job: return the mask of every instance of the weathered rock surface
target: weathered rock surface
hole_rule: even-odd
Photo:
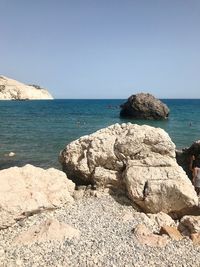
[[[8,78],[4,76],[0,76],[0,100],[28,100],[47,99],[53,99],[53,98],[49,92],[45,89],[41,88],[38,88],[38,86],[32,85],[27,85],[12,79]]]
[[[84,136],[77,140],[67,145],[65,149],[60,153],[60,161],[64,170],[70,179],[75,179],[79,182],[95,184],[102,187],[113,187],[127,191],[132,201],[142,208],[145,212],[156,213],[160,212],[171,213],[173,212],[187,214],[190,208],[198,204],[198,199],[195,191],[190,181],[183,170],[177,163],[175,157],[175,146],[166,132],[159,128],[150,127],[145,125],[141,126],[128,123],[120,125],[116,124],[104,129],[98,131],[88,136]]]
[[[176,162],[171,161],[171,165],[170,166],[170,159],[168,162],[169,165],[157,165],[155,160],[155,165],[150,165],[142,164],[137,167],[136,162],[128,162],[126,170],[124,176],[129,194],[132,200],[140,206],[146,212],[157,213],[161,211],[167,213],[187,213],[187,208],[192,208],[193,206],[198,204],[198,199],[193,187],[191,183],[182,168],[178,167]]]
[[[18,235],[14,241],[17,244],[29,244],[37,242],[45,242],[50,240],[53,241],[62,241],[66,238],[70,239],[75,238],[79,238],[80,234],[79,230],[78,230],[67,224],[57,221],[59,220],[53,219],[47,219],[46,221],[39,224],[40,225],[35,225],[31,227],[25,232],[21,233],[19,236]]]
[[[163,119],[167,119],[169,115],[169,109],[166,104],[165,104],[158,99],[156,99],[153,95],[146,93],[142,93],[134,95],[133,95],[128,98],[127,102],[121,105],[121,109],[120,116],[123,117],[130,117],[138,119],[157,119],[155,120]]]
[[[64,204],[73,202],[73,198],[72,196],[74,191],[75,185],[72,181],[68,180],[65,174],[58,170],[51,168],[47,170],[42,169],[31,165],[27,165],[23,167],[14,167],[0,171],[0,229],[9,227],[17,220],[31,215],[43,211],[56,208],[61,206]]]

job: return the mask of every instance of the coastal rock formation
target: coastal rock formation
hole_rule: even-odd
[[[130,117],[138,119],[153,119],[157,120],[162,119],[167,119],[169,115],[169,109],[166,104],[162,103],[159,99],[156,99],[153,95],[144,93],[140,93],[140,94],[133,95],[128,98],[127,102],[121,105],[121,109],[120,116],[123,117]]]
[[[194,189],[190,181],[183,170],[177,163],[175,157],[175,146],[166,132],[160,128],[156,128],[145,125],[141,126],[129,123],[120,125],[116,124],[104,129],[102,129],[88,136],[84,136],[79,139],[72,142],[60,153],[60,161],[69,178],[78,182],[95,184],[100,187],[113,187],[128,192],[129,198],[146,212],[153,213],[157,213],[162,211],[166,213],[181,213],[186,214],[190,208],[198,204],[198,198]]]
[[[129,194],[130,198],[142,208],[146,212],[157,213],[161,211],[167,213],[173,213],[173,212],[177,214],[183,212],[183,214],[188,211],[183,211],[188,208],[198,204],[198,199],[193,187],[190,181],[183,170],[178,166],[176,162],[169,158],[165,162],[162,158],[161,160],[155,157],[154,159],[147,159],[140,163],[135,161],[129,161],[126,168],[124,176]]]
[[[73,194],[75,186],[73,182],[67,179],[66,175],[62,172],[58,170],[52,168],[45,170],[31,165],[27,165],[23,167],[14,167],[6,169],[0,171],[0,229],[10,227],[15,221],[46,210],[54,209],[63,205],[69,203],[73,202]]]
[[[53,99],[53,98],[49,92],[45,89],[39,87],[35,85],[26,85],[22,83],[4,76],[0,76],[0,100],[30,100],[49,99]]]

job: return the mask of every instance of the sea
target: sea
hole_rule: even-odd
[[[84,135],[90,134],[100,129],[116,123],[125,123],[129,122],[141,125],[144,124],[162,128],[167,132],[178,149],[184,148],[189,146],[195,141],[200,139],[200,99],[161,99],[170,109],[170,115],[168,120],[160,121],[155,121],[128,119],[123,119],[119,117],[120,109],[120,105],[126,101],[123,99],[83,100],[63,100],[16,101],[0,101],[0,169],[7,168],[13,166],[22,166],[28,163],[45,168],[53,167],[61,169],[58,159],[59,152],[70,142]],[[16,156],[12,157],[7,156],[10,152],[14,152]]]

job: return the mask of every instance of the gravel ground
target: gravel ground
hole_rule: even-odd
[[[137,224],[142,222],[138,213],[130,204],[128,200],[123,197],[114,198],[110,195],[106,194],[102,194],[101,196],[95,197],[84,198],[77,200],[70,206],[57,210],[32,216],[20,223],[16,223],[13,227],[0,231],[0,266],[12,267],[19,266],[35,267],[44,266],[58,267],[65,266],[83,267],[90,266],[112,266],[141,267],[145,266],[158,267],[166,267],[177,266],[184,267],[188,266],[192,267],[196,267],[200,266],[200,247],[194,246],[189,238],[185,238],[180,241],[170,241],[165,248],[155,248],[140,244],[131,231]],[[66,239],[62,242],[51,241],[43,243],[35,243],[31,245],[14,245],[13,241],[15,237],[33,225],[37,224],[46,219],[53,217],[74,227],[80,230],[81,234],[80,239]],[[132,213],[134,217],[125,221],[123,217],[128,213]]]

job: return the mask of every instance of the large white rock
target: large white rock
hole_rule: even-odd
[[[67,145],[60,155],[60,161],[66,174],[73,179],[77,178],[84,181],[97,184],[97,186],[123,188],[128,191],[128,196],[146,212],[154,213],[163,212],[168,213],[185,211],[198,204],[198,199],[193,186],[183,170],[177,163],[175,157],[175,146],[166,132],[160,128],[156,128],[145,125],[141,126],[129,123],[120,125],[116,124],[104,129],[98,131],[88,136],[84,136],[77,140]]]
[[[125,179],[130,198],[142,208],[146,212],[157,213],[161,211],[167,213],[180,211],[198,204],[198,198],[194,189],[189,179],[186,175],[182,168],[178,166],[175,162],[169,166],[155,166],[143,165],[137,166],[135,162],[129,161],[124,175],[124,179]]]
[[[60,207],[65,204],[74,202],[72,196],[74,191],[75,185],[72,181],[68,179],[64,173],[58,170],[51,168],[47,170],[37,167],[31,165],[27,165],[23,167],[14,167],[6,169],[0,171],[0,229],[10,226],[17,220],[24,217],[49,209]]]
[[[37,86],[33,86],[27,85],[12,79],[8,78],[4,76],[0,76],[0,100],[26,100],[49,99],[53,99],[53,98],[49,92],[45,89],[41,88],[37,88]]]

